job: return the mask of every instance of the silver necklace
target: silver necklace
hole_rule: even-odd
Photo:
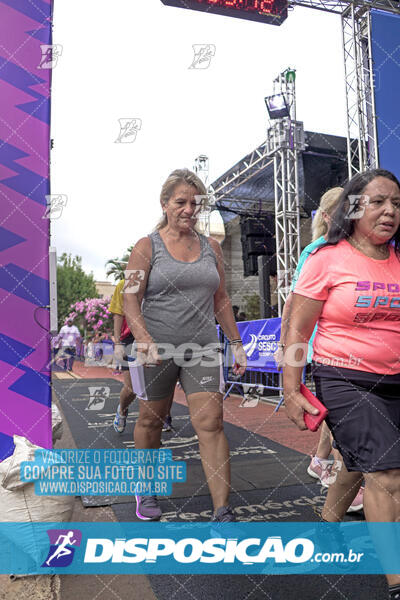
[[[376,257],[369,254],[366,254],[365,251],[361,249],[359,244],[357,244],[355,240],[351,237],[349,237],[348,240],[351,245],[359,251],[366,256],[371,258],[376,259]],[[390,254],[389,248],[385,245],[384,252],[385,256],[383,256],[383,251],[382,254],[382,260],[389,258]],[[379,249],[378,252],[382,252]]]

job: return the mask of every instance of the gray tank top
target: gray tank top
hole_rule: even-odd
[[[152,249],[151,267],[142,305],[142,311],[148,332],[156,342],[165,342],[178,346],[184,343],[194,343],[203,347],[208,344],[218,344],[218,339],[214,314],[214,295],[219,286],[220,278],[218,273],[216,257],[206,237],[198,233],[201,247],[199,259],[191,263],[180,261],[172,257],[168,251],[158,231],[150,234]]]

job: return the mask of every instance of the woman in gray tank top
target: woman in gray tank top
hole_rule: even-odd
[[[222,375],[222,356],[219,346],[215,321],[216,317],[231,344],[235,359],[234,372],[243,376],[246,366],[246,358],[233,314],[231,303],[225,288],[223,258],[219,243],[195,232],[197,214],[201,205],[199,196],[206,196],[206,188],[198,177],[186,168],[172,172],[161,189],[162,220],[151,235],[138,241],[132,252],[127,269],[127,285],[124,292],[124,307],[126,319],[136,341],[137,358],[129,364],[133,388],[139,399],[139,415],[134,432],[135,448],[140,449],[159,448],[163,421],[167,414],[176,384],[179,380],[187,398],[192,424],[198,436],[201,459],[214,506],[214,521],[234,521],[234,515],[228,501],[230,485],[229,448],[223,429],[222,396],[224,383]],[[162,516],[156,496],[136,496],[136,514],[140,519],[157,520]]]

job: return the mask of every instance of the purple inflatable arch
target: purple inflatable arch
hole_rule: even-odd
[[[40,446],[51,448],[51,397],[49,363],[49,313],[47,307],[49,303],[49,222],[46,209],[46,197],[49,193],[49,151],[51,56],[51,34],[52,0],[0,0],[0,254],[0,462],[13,452],[13,434],[23,435]]]

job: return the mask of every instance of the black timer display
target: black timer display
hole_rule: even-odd
[[[161,0],[165,5],[203,11],[212,14],[216,14],[241,18],[276,25],[280,25],[287,17],[287,0]]]

